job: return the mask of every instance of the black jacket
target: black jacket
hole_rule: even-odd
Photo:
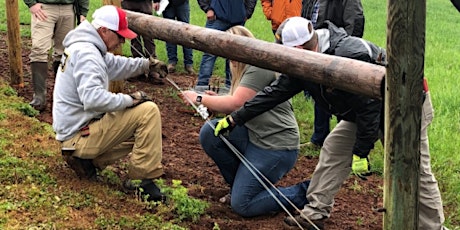
[[[328,20],[335,24],[335,25],[339,27],[343,27],[349,35],[359,37],[363,36],[365,20],[361,0],[302,0],[302,7],[301,16],[307,19],[311,20],[312,15],[316,2],[320,1],[318,18],[317,19],[316,27],[324,23],[324,21]]]
[[[257,1],[258,0],[202,0],[198,0],[198,3],[201,9],[206,13],[209,9],[213,9],[217,18],[220,20],[228,22],[232,24],[237,25],[252,17]],[[240,13],[240,7],[242,10]]]
[[[322,85],[293,76],[281,75],[280,78],[262,91],[258,93],[256,97],[245,103],[244,107],[232,113],[231,115],[236,124],[240,125],[262,113],[289,99],[304,90],[307,90],[319,106],[334,115],[343,120],[356,123],[357,127],[356,140],[353,150],[353,153],[361,157],[366,157],[374,146],[379,137],[379,131],[383,128],[382,124],[383,114],[382,101]],[[364,42],[373,50],[383,52],[384,50],[373,44],[356,37],[348,36],[342,28],[338,28],[330,22],[326,22],[325,24],[330,33],[330,48],[323,53],[374,63],[380,62],[376,58],[383,55],[370,53]]]

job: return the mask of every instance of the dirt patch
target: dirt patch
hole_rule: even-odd
[[[142,90],[151,95],[161,110],[163,130],[163,162],[165,169],[164,179],[168,182],[174,179],[181,180],[189,190],[191,196],[205,200],[211,204],[205,215],[196,223],[186,222],[182,224],[192,230],[205,229],[213,229],[216,223],[220,229],[284,229],[283,220],[286,214],[282,213],[254,218],[243,218],[234,213],[228,205],[219,203],[218,199],[227,193],[229,189],[212,160],[205,155],[198,141],[199,130],[203,122],[202,118],[193,115],[190,108],[183,105],[178,98],[174,96],[176,90],[171,84],[157,85],[147,84],[143,82],[125,82],[124,87],[126,91]],[[331,217],[326,222],[326,229],[336,230],[343,229],[382,229],[382,214],[373,211],[374,207],[380,205],[382,201],[381,178],[372,175],[367,182],[350,177],[343,186],[335,200],[335,205]],[[279,185],[292,185],[311,177],[317,162],[317,158],[300,157],[294,169],[280,181]],[[22,54],[24,66],[24,77],[25,87],[17,89],[19,95],[30,101],[33,93],[30,81],[29,55],[30,40],[24,39]],[[55,167],[53,174],[57,175],[59,183],[64,183],[66,187],[81,188],[85,182],[80,181],[72,174],[68,174],[69,170],[61,167]],[[36,117],[42,122],[52,123],[51,109],[54,78],[50,70],[47,82],[47,95],[48,104],[46,110]],[[6,43],[5,34],[0,34],[0,58],[4,60],[0,62],[1,77],[8,79],[8,52]],[[195,84],[196,76],[189,76],[182,74],[172,74],[168,76],[182,88],[187,88]],[[95,215],[85,215],[84,210],[80,210],[79,217],[79,223],[94,223]],[[126,207],[124,200],[110,199],[114,214],[119,207]],[[144,210],[132,208],[130,213],[134,216],[142,214]]]

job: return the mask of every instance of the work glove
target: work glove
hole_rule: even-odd
[[[152,57],[150,57],[149,60],[149,68],[150,74],[148,74],[152,76],[155,74],[153,73],[158,73],[160,78],[165,78],[168,74],[167,65],[163,62],[159,60]]]
[[[369,161],[367,157],[363,158],[354,154],[353,153],[352,168],[352,172],[360,178],[367,181],[366,176],[368,176],[371,174],[370,170],[370,166]]]
[[[221,134],[228,133],[226,132],[231,132],[231,131],[234,127],[230,119],[231,116],[229,115],[217,122],[214,132],[215,136],[219,136]]]
[[[136,106],[147,101],[152,101],[152,100],[145,92],[141,91],[137,91],[128,95],[133,99],[133,105],[132,105],[127,108],[131,108]]]

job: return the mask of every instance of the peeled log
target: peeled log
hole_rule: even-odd
[[[177,21],[139,13],[127,11],[129,27],[139,34],[174,43],[230,59],[294,76],[351,92],[365,95],[378,99],[382,99],[381,88],[385,73],[385,67],[351,59],[324,54],[285,46],[256,39],[235,35],[220,31],[197,26]]]

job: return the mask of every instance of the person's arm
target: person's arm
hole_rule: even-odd
[[[252,17],[257,1],[258,0],[244,0],[244,3],[246,11],[246,20],[250,19]]]
[[[288,100],[303,90],[305,85],[305,81],[298,78],[290,77],[286,75],[282,75],[269,86],[265,87],[263,91],[258,92],[256,96],[249,101],[245,103],[243,107],[231,113],[231,116],[234,123],[238,125],[242,125],[246,122],[259,115],[273,108],[277,105],[283,102]]]
[[[233,95],[220,95],[222,96],[213,95],[199,94],[193,91],[184,91],[182,94],[182,99],[186,102],[188,98],[192,103],[197,104],[202,104],[211,111],[220,113],[229,114],[244,105],[245,102],[249,100],[255,96],[257,92],[250,88],[242,86],[238,86]],[[201,98],[201,102],[198,102],[197,98],[199,95]]]
[[[349,35],[357,37],[362,37],[364,32],[365,17],[364,16],[361,0],[346,0],[344,1],[343,20],[344,24],[344,28]]]
[[[272,6],[272,0],[261,0],[262,9],[265,16],[267,20],[271,20]]]
[[[362,158],[366,158],[374,147],[375,142],[378,140],[379,136],[381,118],[382,102],[379,100],[373,99],[363,96],[358,96],[352,97],[347,102],[352,105],[352,109],[356,112],[356,126],[357,124],[356,140],[353,149],[353,154],[354,154]]]

